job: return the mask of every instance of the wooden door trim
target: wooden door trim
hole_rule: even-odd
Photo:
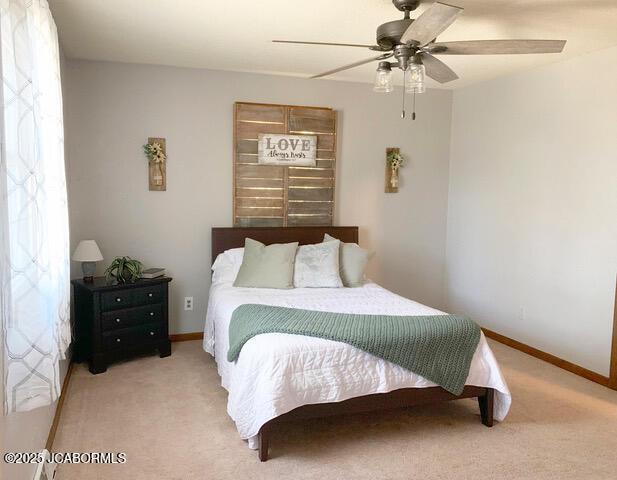
[[[617,280],[616,278],[615,299],[614,308],[613,329],[612,340],[611,361],[610,366],[609,387],[613,389],[617,390]]]

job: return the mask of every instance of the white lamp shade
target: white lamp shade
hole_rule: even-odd
[[[103,260],[103,257],[99,248],[97,244],[94,240],[82,240],[78,245],[71,259],[75,261],[86,262],[94,262]]]

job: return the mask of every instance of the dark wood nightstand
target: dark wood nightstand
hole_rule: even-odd
[[[94,374],[105,372],[109,363],[119,359],[158,349],[161,358],[171,355],[171,346],[168,334],[168,284],[172,279],[168,277],[162,277],[123,284],[108,284],[104,277],[97,277],[90,284],[80,279],[70,281],[74,287],[75,323],[75,341],[74,358],[76,362],[89,361],[89,371]]]

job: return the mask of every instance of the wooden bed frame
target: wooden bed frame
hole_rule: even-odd
[[[494,389],[467,385],[459,396],[454,395],[439,387],[417,388],[408,388],[387,392],[356,397],[340,402],[304,405],[271,420],[262,426],[259,432],[259,458],[262,462],[267,460],[271,433],[277,424],[292,420],[314,418],[402,408],[424,404],[468,398],[478,398],[482,423],[488,427],[493,427]],[[244,246],[245,238],[251,238],[265,244],[298,242],[302,245],[322,242],[325,232],[343,242],[358,243],[358,227],[306,226],[308,227],[248,227],[212,228],[212,262],[225,250]]]

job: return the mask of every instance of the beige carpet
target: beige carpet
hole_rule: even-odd
[[[226,413],[226,393],[220,385],[214,362],[201,348],[200,341],[173,344],[173,356],[163,359],[153,356],[112,365],[105,374],[92,376],[83,365],[76,365],[53,448],[57,452],[80,451],[126,452],[128,460],[125,465],[61,465],[58,480],[121,479],[320,479],[578,479],[617,479],[617,393],[499,344],[491,342],[513,394],[513,406],[506,421],[490,429],[481,425],[476,401],[468,400],[395,412],[353,416],[290,424],[280,429],[272,439],[270,460],[263,464],[238,436],[233,423]]]

